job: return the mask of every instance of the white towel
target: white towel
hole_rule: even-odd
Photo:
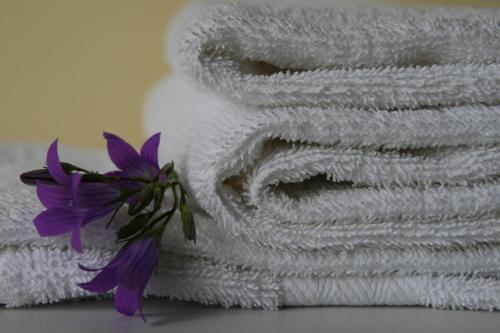
[[[183,36],[180,60],[188,74],[208,87],[247,104],[272,107],[297,106],[338,106],[360,108],[420,108],[424,106],[445,106],[475,103],[498,104],[500,84],[500,29],[499,25],[500,9],[477,10],[434,8],[398,8],[390,9],[381,7],[355,8],[315,8],[232,5],[225,5],[207,9],[208,13],[191,27],[191,33]]]
[[[499,270],[500,250],[492,244],[434,248],[420,246],[404,248],[388,247],[382,252],[368,247],[346,248],[327,252],[323,256],[313,253],[267,249],[219,230],[213,220],[202,213],[196,213],[199,238],[196,245],[183,243],[178,221],[168,224],[158,275],[154,276],[147,289],[147,294],[228,306],[275,308],[286,305],[348,304],[353,305],[401,305],[416,304],[446,307],[480,309],[496,309],[499,303],[499,283],[492,272]],[[86,297],[92,295],[77,287],[76,283],[89,280],[93,274],[79,270],[77,263],[100,267],[110,260],[117,250],[113,243],[113,227],[107,232],[103,232],[105,221],[93,223],[82,230],[84,245],[82,255],[68,247],[69,237],[40,238],[31,222],[34,216],[42,209],[32,188],[24,187],[17,179],[19,171],[38,167],[39,161],[44,159],[46,146],[1,145],[0,194],[0,302],[9,307],[57,302],[64,299]],[[61,156],[80,165],[105,170],[109,167],[104,154],[61,147]],[[116,228],[126,215],[117,215]],[[331,274],[320,273],[326,267],[330,267]]]
[[[500,106],[500,36],[499,11],[455,9],[319,8],[256,6],[236,4],[212,7],[181,36],[181,46],[174,61],[176,76],[160,83],[150,96],[145,123],[150,132],[161,130],[165,133],[165,157],[175,159],[198,205],[214,219],[222,233],[242,241],[245,254],[232,253],[227,245],[219,245],[226,260],[265,270],[281,276],[279,304],[414,304],[489,309],[498,307],[498,246],[500,227]],[[462,286],[451,290],[441,282],[449,278],[481,285],[486,280],[496,285],[487,300],[474,297],[476,290],[464,298]],[[335,287],[345,279],[354,285],[344,294]],[[427,294],[430,276],[437,287]],[[374,292],[373,285],[384,286]],[[301,275],[301,281],[289,282]],[[187,73],[187,81],[179,72]]]
[[[480,309],[500,309],[500,222],[498,214],[500,207],[500,132],[498,51],[500,47],[497,12],[446,10],[321,10],[234,5],[214,7],[188,34],[180,55],[187,73],[199,83],[197,87],[180,75],[159,83],[148,99],[145,122],[149,131],[162,130],[163,161],[173,158],[198,208],[195,216],[199,235],[197,245],[183,243],[178,223],[169,223],[159,273],[147,288],[149,294],[232,306],[274,308],[287,305],[431,305],[437,307]],[[114,252],[112,233],[104,234],[98,222],[84,228],[84,253],[78,256],[67,247],[67,239],[39,238],[30,221],[40,209],[32,189],[20,186],[14,177],[21,171],[44,159],[41,148],[0,147],[2,161],[0,213],[0,300],[10,306],[50,302],[63,298],[89,295],[74,284],[89,279],[88,273],[77,270],[76,261],[90,266],[105,263]],[[67,160],[104,168],[104,157],[67,149],[60,154]]]

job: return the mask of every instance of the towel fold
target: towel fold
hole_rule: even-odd
[[[500,84],[500,29],[498,19],[500,11],[495,9],[479,10],[440,8],[386,8],[382,7],[354,8],[315,8],[231,5],[208,8],[209,13],[191,27],[191,33],[183,37],[180,58],[187,73],[205,85],[235,99],[251,105],[275,107],[303,105],[393,109],[458,105],[474,103],[498,104]]]
[[[277,304],[414,304],[489,309],[498,307],[498,288],[484,300],[474,291],[463,298],[464,285],[452,291],[436,280],[452,278],[480,285],[486,280],[497,285],[499,263],[495,256],[500,241],[500,109],[499,24],[497,11],[435,9],[341,8],[313,8],[236,5],[215,6],[202,15],[181,38],[176,76],[160,83],[150,96],[145,123],[150,132],[161,130],[165,133],[165,156],[177,160],[197,204],[215,220],[218,231],[243,242],[244,254],[231,253],[227,245],[218,244],[224,251],[216,256],[283,276],[280,285],[282,297]],[[344,295],[334,287],[346,277],[356,286]],[[439,287],[430,296],[424,290],[430,276]],[[365,291],[382,282],[376,297]],[[285,282],[300,275],[301,283]],[[464,259],[473,253],[475,260]]]
[[[199,204],[229,232],[247,237],[266,246],[309,250],[359,244],[378,246],[382,237],[395,246],[413,243],[443,244],[452,242],[485,241],[497,241],[500,224],[497,215],[500,204],[500,188],[497,180],[500,166],[500,148],[492,142],[500,140],[500,107],[460,107],[435,111],[372,111],[322,109],[257,110],[231,104],[217,96],[183,87],[181,81],[172,79],[160,85],[152,95],[147,121],[152,131],[163,129],[166,138],[165,146],[181,149],[169,154],[185,172],[185,179]],[[188,124],[186,130],[178,129],[178,124]],[[474,146],[478,141],[489,142],[483,146]],[[169,145],[168,142],[182,142],[182,145]]]
[[[500,58],[500,27],[497,11],[446,9],[349,9],[254,6],[240,4],[214,6],[183,35],[174,76],[159,83],[147,99],[145,121],[148,132],[162,131],[161,160],[173,159],[191,195],[198,231],[198,244],[186,244],[179,236],[179,223],[168,224],[159,273],[151,282],[146,293],[227,306],[275,308],[288,305],[414,305],[491,310],[500,308]],[[0,300],[10,306],[50,302],[63,298],[86,296],[74,283],[88,280],[88,273],[77,270],[75,261],[98,267],[116,252],[111,234],[102,233],[102,224],[94,223],[84,229],[84,254],[78,255],[69,250],[66,238],[40,239],[30,222],[40,208],[31,190],[15,184],[15,174],[44,159],[40,148],[3,146],[1,175],[0,254]],[[81,160],[94,167],[105,166],[102,156],[67,150],[60,154],[77,163]]]

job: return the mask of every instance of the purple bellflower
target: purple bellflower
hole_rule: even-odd
[[[71,232],[71,244],[74,249],[81,252],[81,246],[80,229],[87,224],[104,216],[116,209],[116,205],[105,205],[117,198],[120,193],[108,185],[104,184],[86,185],[86,191],[82,192],[79,188],[81,183],[81,173],[75,173],[68,175],[64,170],[59,159],[58,152],[57,139],[50,146],[47,155],[47,168],[49,173],[53,180],[36,180],[37,195],[40,201],[46,210],[36,216],[33,222],[38,232],[42,236],[52,236],[59,235]],[[100,195],[94,199],[92,206],[82,199],[88,197],[92,198],[96,193]]]
[[[37,194],[40,201],[48,209],[38,215],[34,220],[35,227],[41,236],[53,236],[72,232],[71,244],[74,249],[81,253],[81,241],[80,232],[81,228],[90,222],[97,220],[113,212],[120,204],[116,200],[121,195],[117,188],[130,189],[139,188],[143,185],[137,182],[129,181],[114,181],[115,188],[106,183],[90,182],[82,182],[80,173],[69,175],[62,168],[58,154],[57,139],[49,147],[47,155],[47,170],[54,181],[37,181]],[[160,133],[156,133],[147,140],[142,147],[140,156],[132,146],[114,134],[105,132],[104,136],[107,141],[108,154],[113,162],[120,170],[106,173],[106,175],[118,177],[142,177],[146,179],[152,179],[157,176],[160,169],[158,163],[158,148],[160,140]],[[136,196],[131,196],[128,200],[129,204],[133,202]]]
[[[111,262],[99,269],[92,269],[79,265],[82,270],[99,272],[91,281],[78,285],[85,290],[98,293],[104,293],[116,288],[115,297],[115,308],[123,314],[132,315],[138,311],[142,314],[141,301],[146,286],[159,261],[161,239],[166,226],[176,212],[180,212],[185,240],[196,240],[196,230],[192,213],[187,203],[187,194],[176,173],[173,162],[169,162],[161,168],[158,163],[158,151],[160,140],[160,133],[156,133],[146,140],[138,152],[128,143],[116,135],[104,131],[109,157],[118,169],[102,174],[90,171],[59,160],[57,139],[51,144],[47,153],[47,168],[24,172],[20,178],[26,185],[36,185],[38,198],[46,209],[33,219],[34,225],[41,236],[53,236],[71,233],[71,246],[80,252],[82,247],[80,233],[82,227],[113,212],[108,224],[112,221],[115,214],[123,205],[128,204],[128,214],[131,219],[116,231],[116,242],[125,244]],[[167,190],[171,192],[170,204],[167,209],[163,209],[164,195]]]
[[[141,308],[141,301],[144,290],[158,262],[160,254],[160,249],[158,240],[152,237],[137,240],[124,247],[107,265],[99,269],[95,269],[89,268],[79,265],[81,269],[88,271],[101,271],[90,282],[77,284],[82,288],[88,291],[99,293],[103,293],[117,287],[115,295],[115,307],[121,313],[131,316],[138,310],[144,319]]]
[[[119,170],[112,171],[106,174],[120,178],[119,185],[122,189],[137,190],[143,189],[148,182],[152,182],[157,179],[163,184],[166,180],[166,174],[161,172],[158,161],[158,151],[160,140],[160,133],[154,134],[144,142],[139,153],[128,143],[118,136],[104,131],[103,135],[107,142],[107,146],[108,154],[111,160]],[[136,202],[139,192],[137,192],[126,200],[128,204],[132,205]],[[141,181],[134,181],[133,179],[143,180]]]
[[[108,154],[111,160],[119,170],[109,174],[126,178],[135,177],[143,177],[141,178],[152,180],[157,177],[160,170],[158,162],[158,149],[160,141],[160,132],[153,135],[143,144],[139,153],[128,143],[116,135],[104,131],[103,135],[107,142],[107,146]]]

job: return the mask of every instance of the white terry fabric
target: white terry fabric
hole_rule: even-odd
[[[185,36],[179,63],[197,85],[180,75],[180,67],[174,67],[175,77],[159,83],[148,98],[145,121],[148,132],[162,130],[161,161],[174,160],[196,206],[197,244],[184,243],[176,220],[168,226],[159,271],[148,287],[147,294],[232,306],[274,308],[289,305],[414,305],[492,310],[500,308],[500,225],[499,221],[500,123],[497,58],[492,50],[499,47],[496,13],[471,11],[382,10],[376,15],[364,10],[323,10],[226,5],[212,8]],[[115,252],[112,232],[102,233],[103,223],[95,222],[84,228],[84,254],[78,255],[68,248],[68,238],[39,238],[30,220],[41,210],[32,188],[21,186],[16,177],[21,171],[40,166],[46,147],[0,145],[0,301],[10,306],[53,302],[63,298],[87,296],[75,283],[88,280],[92,274],[78,270],[76,262],[92,266],[102,266]],[[109,167],[103,155],[66,148],[61,151],[62,159],[104,170]],[[387,31],[396,46],[380,44]],[[417,38],[409,30],[428,33]],[[434,28],[453,25],[442,31]],[[114,226],[122,223],[123,213]]]
[[[499,12],[461,9],[380,9],[276,7],[235,4],[216,6],[208,10],[181,36],[177,59],[173,59],[175,76],[158,84],[148,99],[146,121],[149,132],[164,132],[164,158],[174,158],[196,202],[213,220],[207,228],[240,244],[237,251],[221,241],[214,246],[224,249],[214,255],[225,262],[239,264],[278,276],[279,305],[372,304],[415,304],[486,309],[499,308],[498,260],[500,189],[500,121]],[[492,284],[491,293],[478,295],[485,280]],[[467,296],[463,294],[470,286],[477,286]]]
[[[165,237],[158,275],[154,276],[147,290],[148,295],[165,296],[227,306],[260,307],[271,309],[284,305],[373,304],[407,305],[418,304],[445,307],[480,309],[494,309],[498,307],[499,283],[496,278],[500,256],[500,248],[493,243],[436,247],[421,245],[402,248],[387,246],[379,250],[369,247],[348,247],[309,253],[305,251],[281,251],[263,247],[220,230],[215,221],[199,211],[196,215],[199,237],[196,245],[183,242],[178,221],[169,224]],[[78,254],[68,247],[69,237],[41,238],[30,221],[42,208],[36,199],[33,188],[23,186],[17,178],[20,171],[38,167],[46,152],[46,146],[12,145],[0,145],[0,239],[0,302],[10,307],[56,302],[63,299],[87,297],[91,294],[77,287],[76,283],[89,280],[93,274],[79,270],[76,263],[100,267],[109,261],[118,249],[113,244],[113,233],[127,215],[119,214],[111,229],[103,233],[105,220],[89,224],[82,231],[84,253]],[[90,152],[62,146],[61,154],[64,160],[103,171],[110,167],[103,153]]]
[[[111,259],[118,249],[114,244],[114,233],[127,216],[125,212],[119,212],[109,231],[104,231],[106,219],[94,222],[82,229],[83,253],[79,254],[69,247],[69,237],[64,236],[45,238],[40,237],[32,223],[33,218],[44,209],[36,198],[35,189],[22,184],[18,178],[21,172],[39,167],[43,163],[48,145],[1,144],[0,150],[0,303],[10,307],[50,303],[70,298],[88,297],[94,294],[85,291],[78,287],[77,283],[90,280],[94,274],[80,270],[76,264],[80,263],[93,267],[101,267]],[[200,254],[198,246],[184,243],[179,221],[172,221],[167,228],[164,238],[164,245],[157,275],[154,275],[146,291],[146,295],[166,296],[189,300],[195,300],[208,304],[222,304],[228,306],[238,303],[246,307],[266,305],[271,308],[276,302],[278,289],[275,281],[268,272],[257,273],[251,269],[238,269],[226,264],[220,264]],[[74,162],[79,165],[101,171],[114,169],[104,153],[61,146],[60,153],[62,160]],[[203,236],[197,242],[203,244],[209,239]],[[198,223],[202,223],[201,215]]]
[[[500,79],[499,75],[500,43],[499,10],[475,10],[408,8],[345,8],[341,9],[288,7],[278,8],[267,6],[224,5],[212,8],[206,16],[192,26],[191,33],[183,37],[181,60],[188,74],[209,87],[248,104],[273,107],[306,105],[311,106],[335,106],[388,109],[410,107],[457,105],[476,103],[495,104],[499,102]]]

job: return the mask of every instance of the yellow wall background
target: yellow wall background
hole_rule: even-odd
[[[135,145],[139,145],[143,139],[141,116],[144,95],[153,84],[169,71],[164,63],[163,38],[167,22],[188,0],[0,0],[0,142],[11,141],[46,141],[59,137],[63,143],[89,147],[103,147],[104,143],[100,133],[104,130],[115,132],[125,137]],[[500,6],[500,0],[387,0],[388,2],[410,4],[446,4],[484,6]]]

